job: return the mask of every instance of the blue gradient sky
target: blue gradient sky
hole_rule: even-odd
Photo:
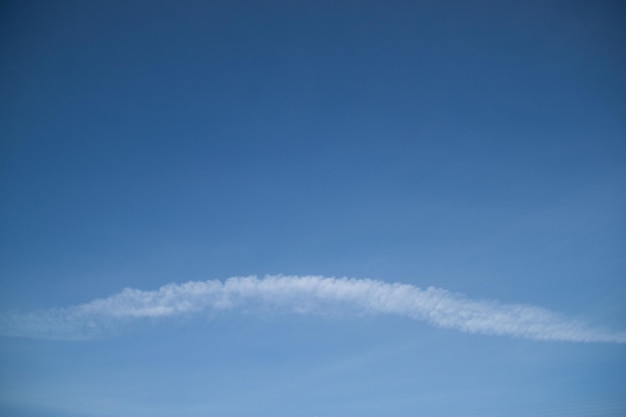
[[[476,298],[537,305],[604,327],[626,329],[626,163],[626,77],[624,7],[613,1],[569,1],[385,2],[363,1],[260,2],[230,1],[190,2],[28,2],[5,2],[0,9],[0,123],[2,134],[0,145],[0,310],[26,312],[81,304],[117,293],[127,287],[153,291],[168,283],[267,274],[345,276],[440,287]],[[187,318],[146,321],[117,337],[82,342],[0,338],[0,414],[18,416],[230,416],[271,415],[277,417],[487,416],[622,415],[626,409],[625,345],[548,342],[463,333],[400,317],[299,315],[234,311]]]

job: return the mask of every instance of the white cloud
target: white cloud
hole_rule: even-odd
[[[4,314],[0,316],[0,335],[8,336],[61,339],[86,339],[116,332],[126,324],[144,318],[159,318],[187,315],[194,315],[223,310],[269,308],[300,314],[335,314],[346,313],[391,314],[424,321],[438,327],[457,329],[465,332],[511,336],[531,339],[579,342],[603,342],[626,343],[626,333],[592,328],[584,323],[536,306],[470,299],[460,294],[437,288],[422,289],[408,284],[390,283],[367,279],[332,278],[316,276],[267,276],[261,279],[254,277],[231,277],[225,281],[194,281],[181,284],[168,284],[154,291],[145,291],[127,288],[115,295],[76,306],[46,310],[24,314]]]

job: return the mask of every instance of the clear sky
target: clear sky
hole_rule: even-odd
[[[14,417],[213,416],[334,417],[623,416],[626,410],[626,220],[626,9],[619,1],[214,1],[7,1],[0,8],[0,414]]]

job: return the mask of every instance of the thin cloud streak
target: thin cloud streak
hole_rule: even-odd
[[[368,279],[334,278],[315,276],[267,276],[262,279],[253,276],[230,278],[223,282],[217,280],[193,281],[181,284],[169,284],[151,292],[128,288],[115,295],[75,306],[45,310],[24,314],[8,313],[0,316],[0,335],[7,337],[22,337],[56,339],[89,339],[114,334],[133,322],[143,319],[155,319],[179,316],[192,316],[230,310],[260,311],[268,308],[299,314],[391,314],[427,322],[437,327],[456,329],[464,332],[494,335],[505,335],[527,339],[560,341],[626,343],[626,332],[596,329],[580,321],[574,320],[540,307],[520,304],[505,304],[494,301],[472,300],[461,294],[431,287],[424,289],[409,284],[391,283]]]

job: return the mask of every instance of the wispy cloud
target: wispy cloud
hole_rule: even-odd
[[[0,316],[0,335],[5,336],[62,339],[85,339],[102,336],[118,330],[127,324],[143,319],[205,314],[223,310],[271,308],[299,314],[390,314],[428,322],[434,326],[455,329],[470,333],[501,335],[540,340],[626,343],[626,332],[597,329],[544,308],[520,304],[505,304],[494,301],[472,300],[461,294],[438,288],[422,289],[409,284],[389,283],[367,279],[331,278],[316,276],[267,276],[261,279],[253,276],[229,278],[225,281],[193,281],[181,284],[169,284],[151,292],[128,288],[115,295],[83,304],[22,314],[8,313]]]

